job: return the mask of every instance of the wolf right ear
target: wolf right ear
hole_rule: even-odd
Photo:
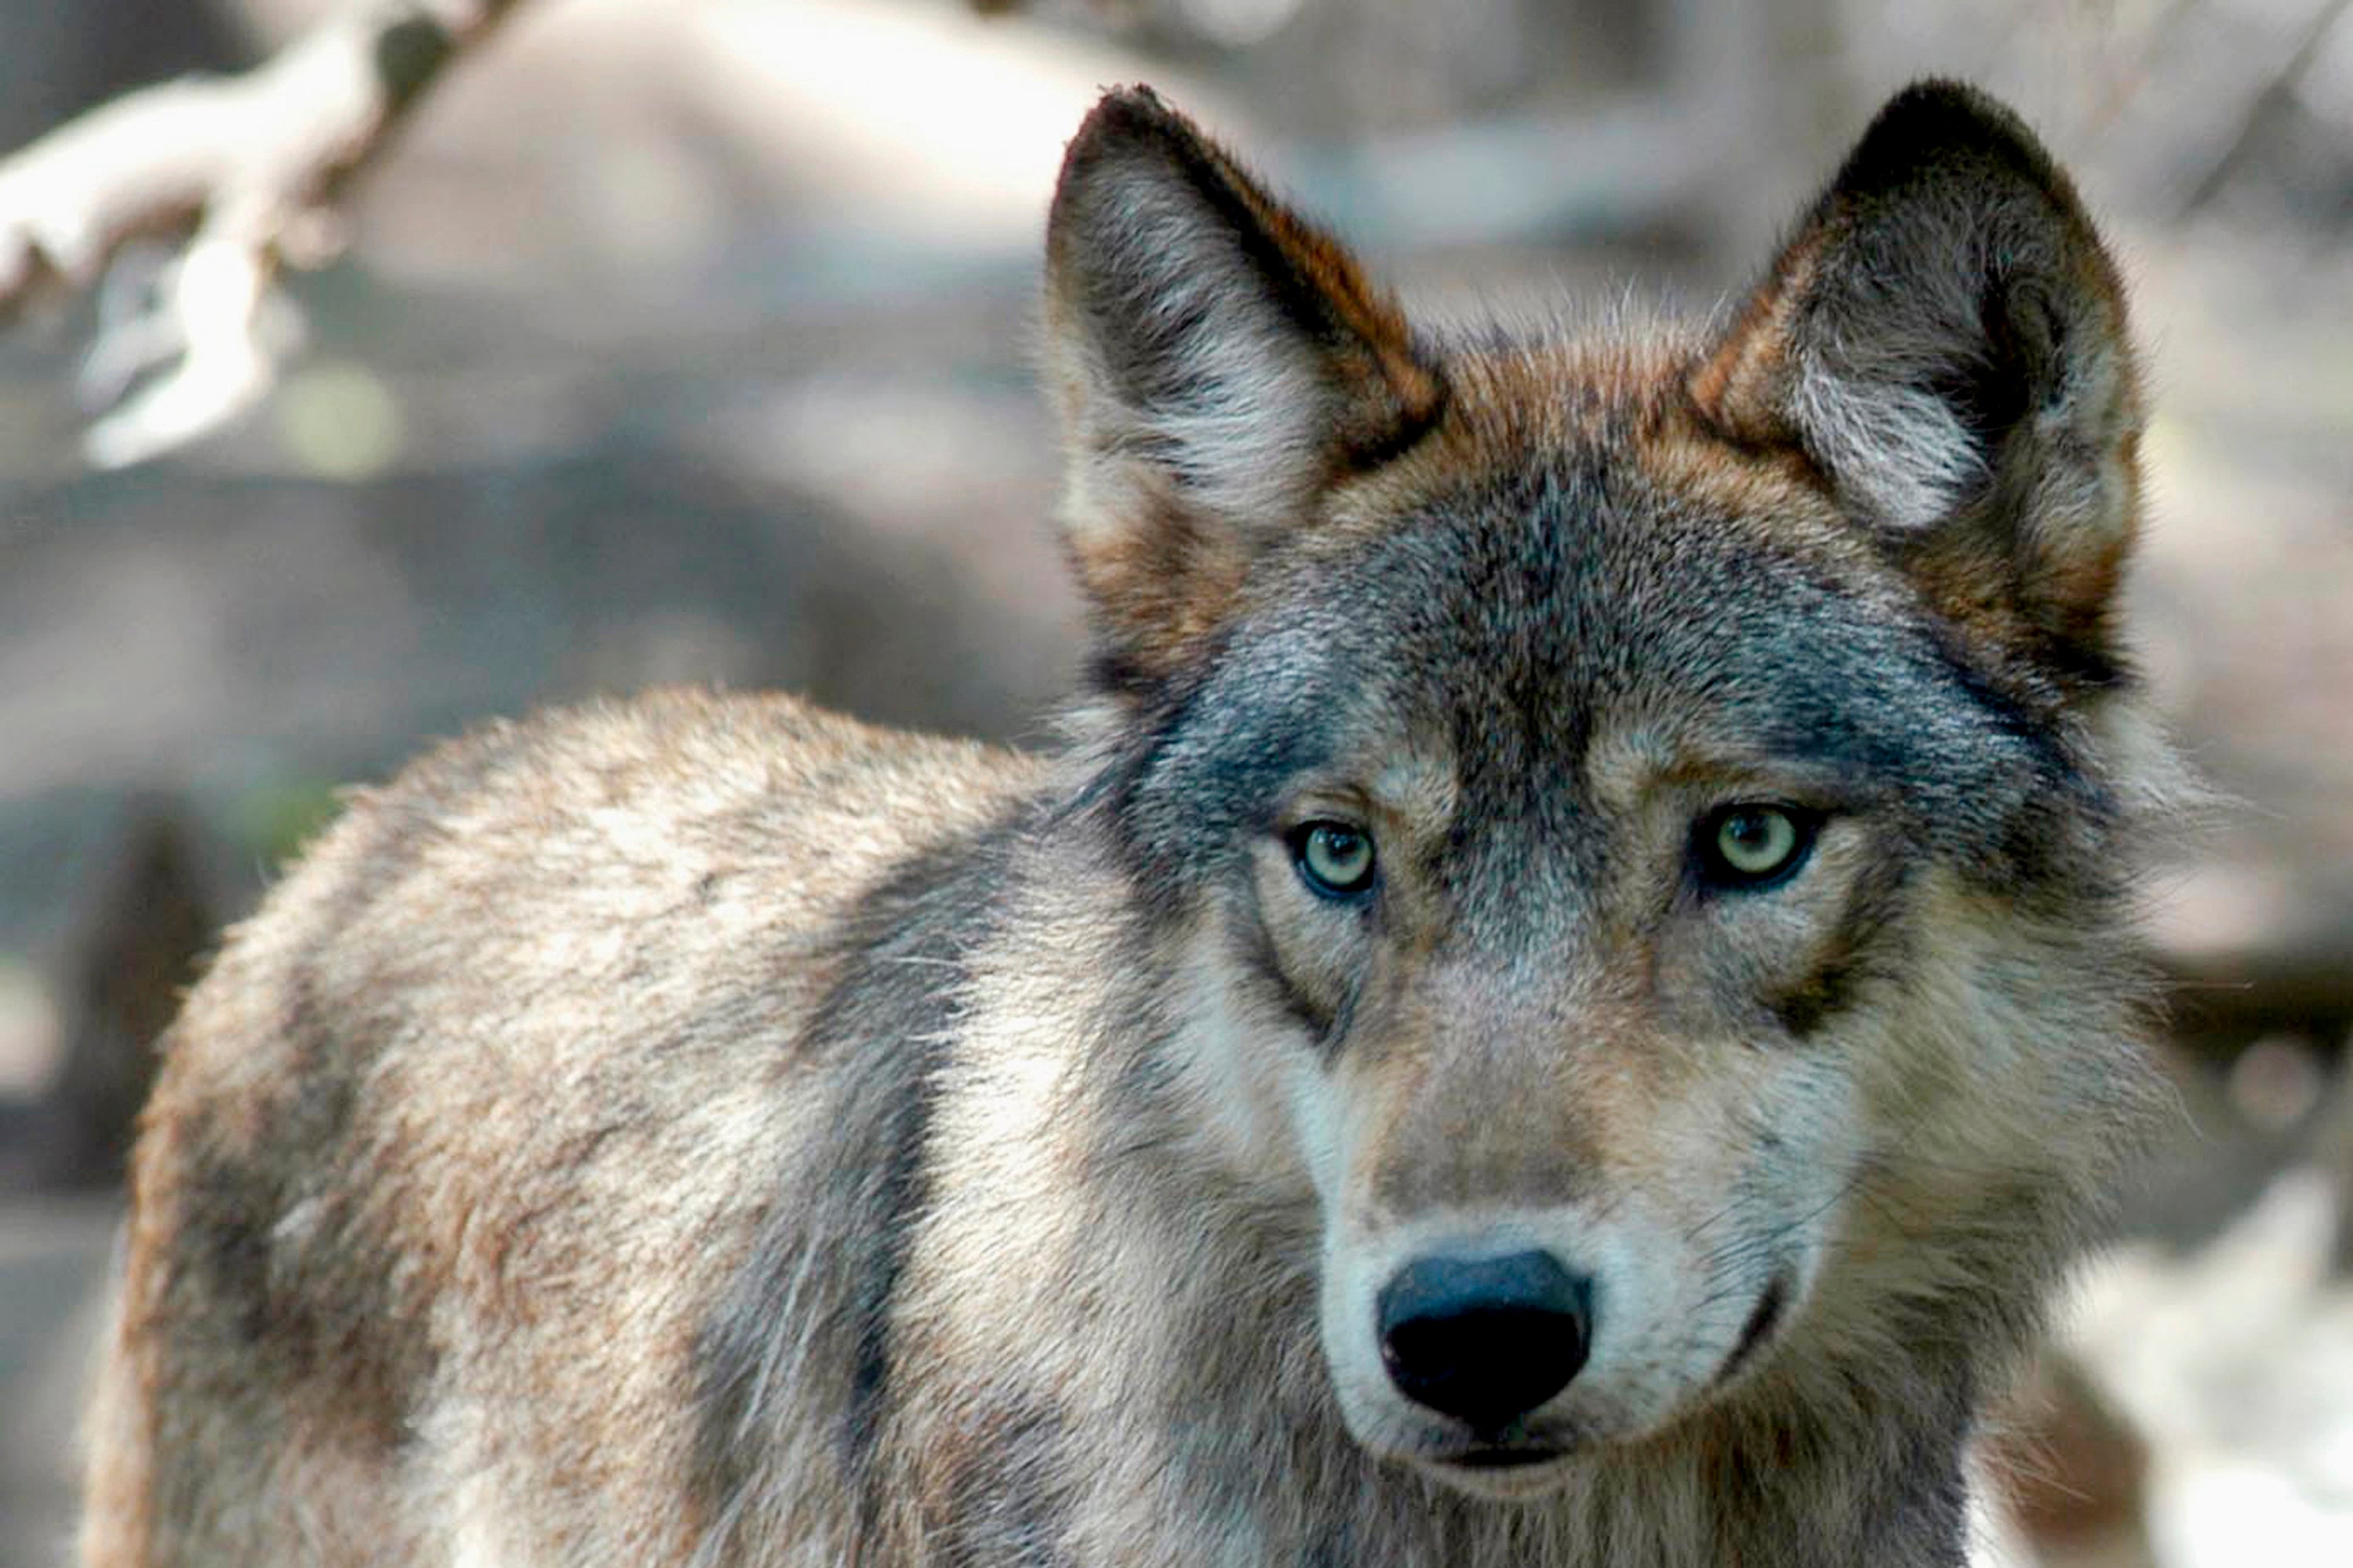
[[[1252,558],[1310,514],[1318,493],[1342,476],[1402,449],[1438,416],[1445,389],[1392,299],[1374,287],[1341,245],[1275,201],[1228,155],[1146,89],[1107,93],[1070,143],[1049,221],[1046,301],[1049,366],[1065,421],[1069,467],[1064,536],[1103,634],[1106,673],[1124,682],[1164,674],[1221,619]]]
[[[1931,80],[1901,92],[1883,110],[1733,324],[1694,370],[1687,386],[1703,417],[1725,437],[1754,449],[1797,448],[1847,506],[1892,546],[1926,592],[1959,620],[2054,664],[2099,673],[2113,662],[2112,606],[2134,527],[2139,410],[2118,278],[2068,181],[2015,115],[1968,87]]]

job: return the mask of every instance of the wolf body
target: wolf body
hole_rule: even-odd
[[[783,698],[674,694],[489,728],[363,795],[227,944],[175,1025],[136,1159],[126,1279],[93,1426],[85,1563],[803,1565],[1923,1568],[1963,1560],[1967,1445],[2140,1115],[2142,991],[2124,932],[2131,861],[2160,822],[2168,759],[2144,720],[2113,620],[2133,524],[2137,403],[2115,272],[2066,182],[2014,118],[1965,88],[1926,83],[1890,103],[1739,313],[1705,328],[1609,334],[1421,332],[1322,235],[1148,91],[1110,94],[1072,142],[1049,228],[1049,366],[1071,446],[1066,540],[1094,614],[1096,661],[1061,749],[1039,757],[872,730]]]

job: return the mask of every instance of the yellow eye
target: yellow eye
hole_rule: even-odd
[[[1314,891],[1326,896],[1342,897],[1362,893],[1372,885],[1376,859],[1373,842],[1367,832],[1334,821],[1316,821],[1297,830],[1292,838],[1295,863],[1304,882]]]
[[[1703,820],[1700,847],[1704,867],[1713,883],[1736,887],[1765,885],[1794,871],[1810,848],[1817,822],[1812,815],[1773,805],[1742,804],[1723,809]]]

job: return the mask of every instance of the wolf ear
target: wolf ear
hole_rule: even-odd
[[[1688,387],[1704,418],[1740,444],[1798,449],[1831,484],[1844,505],[1883,534],[1929,594],[1965,623],[2028,642],[2047,662],[2094,673],[2113,664],[2112,604],[2134,527],[2138,402],[2118,277],[2070,185],[2023,124],[2003,107],[1964,85],[1927,81],[1903,91],[1883,110],[1735,322],[1693,372]]]
[[[1070,143],[1049,220],[1046,300],[1049,365],[1066,427],[1070,470],[1064,517],[1066,541],[1107,640],[1106,670],[1117,679],[1163,674],[1219,624],[1252,557],[1311,514],[1315,499],[1339,477],[1398,450],[1438,416],[1444,387],[1390,297],[1376,290],[1340,245],[1271,198],[1232,159],[1146,89],[1107,93]]]

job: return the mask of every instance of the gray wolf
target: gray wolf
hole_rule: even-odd
[[[1931,1565],[1963,1559],[1968,1441],[2144,1114],[2146,993],[2126,932],[2135,855],[2163,821],[2169,765],[2122,647],[2116,599],[2135,529],[2138,400],[2116,272],[2067,180],[2012,114],[1963,86],[1924,83],[1887,104],[1739,309],[1699,326],[1437,330],[1411,323],[1349,254],[1148,90],[1109,93],[1071,143],[1047,232],[1046,362],[1070,447],[1064,538],[1093,616],[1091,674],[1050,755],[880,732],[782,698],[672,694],[487,728],[363,794],[227,946],[178,1018],[139,1146],[122,1298],[93,1420],[86,1563],[907,1564],[1055,1568]]]

